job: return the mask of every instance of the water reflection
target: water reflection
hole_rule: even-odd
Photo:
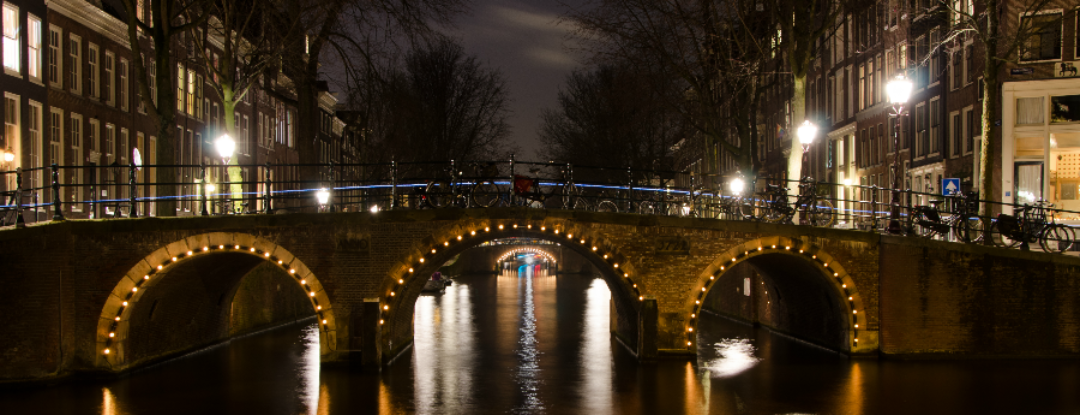
[[[300,383],[298,387],[298,393],[302,402],[306,405],[308,414],[317,415],[320,401],[320,369],[321,365],[320,358],[319,332],[318,325],[308,325],[303,331],[301,342],[304,348],[301,357],[298,376]]]
[[[234,340],[230,344],[107,381],[73,382],[51,387],[0,391],[0,414],[152,414],[157,415],[219,413],[291,415],[302,414],[504,414],[513,412],[559,414],[758,414],[803,413],[840,414],[1005,413],[1080,414],[1080,362],[1071,360],[898,361],[856,360],[776,335],[768,331],[705,314],[698,323],[697,340],[700,356],[693,361],[664,360],[644,365],[609,336],[609,293],[602,279],[576,275],[514,274],[461,276],[442,296],[421,296],[416,305],[413,349],[380,372],[320,368],[318,364],[318,326],[313,321]]]
[[[475,324],[473,320],[470,288],[468,284],[453,284],[440,296],[422,296],[417,300],[414,317],[414,349],[413,358],[415,394],[415,408],[418,413],[439,413],[439,407],[470,408],[473,385],[473,372],[476,356],[475,343]]]
[[[520,281],[524,282],[520,335],[517,352],[519,362],[515,378],[524,397],[524,402],[512,412],[519,413],[525,413],[542,412],[545,408],[538,395],[540,383],[539,353],[536,336],[537,329],[533,288],[534,267],[523,266],[519,271]]]
[[[586,397],[584,406],[588,413],[595,414],[610,413],[612,409],[612,363],[610,332],[610,317],[609,306],[611,296],[605,282],[599,279],[593,279],[586,292],[583,322],[582,345],[580,355],[580,363],[584,377],[582,384],[582,395]]]
[[[731,338],[733,339],[724,339],[714,344],[714,351],[717,357],[705,363],[704,368],[710,371],[713,377],[720,378],[731,377],[751,368],[761,360],[754,355],[755,350],[749,339]]]

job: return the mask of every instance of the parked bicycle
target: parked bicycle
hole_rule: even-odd
[[[1054,215],[1048,214],[1048,210],[1054,205],[1045,201],[1039,201],[1034,204],[1026,204],[1014,209],[1014,215],[999,214],[996,221],[990,226],[990,235],[995,246],[1012,248],[1018,246],[1024,250],[1028,250],[1030,243],[1038,242],[1043,249],[1047,252],[1063,253],[1071,248],[1076,238],[1073,229],[1063,224],[1054,223]]]
[[[764,216],[766,222],[792,224],[795,213],[800,212],[801,222],[820,227],[829,227],[834,223],[835,219],[833,206],[829,200],[819,198],[817,191],[817,183],[809,177],[804,177],[799,184],[799,193],[794,203],[788,203],[787,188],[769,184],[765,195]]]
[[[943,200],[931,200],[929,206],[925,205],[915,206],[908,218],[908,229],[910,234],[928,239],[939,238],[946,239],[951,236],[953,240],[966,243],[980,242],[983,240],[985,227],[981,218],[977,215],[978,201],[978,192],[969,192],[963,195],[949,196]],[[943,217],[942,212],[939,208],[940,204],[951,201],[953,213],[947,217]]]
[[[450,166],[447,170],[450,176],[449,180],[437,180],[429,182],[423,192],[422,198],[431,208],[441,208],[450,206],[467,207],[475,206],[482,207],[489,207],[495,204],[499,199],[499,189],[493,180],[498,174],[497,166],[493,163],[488,163],[483,166],[474,162],[468,165],[476,172],[472,180],[465,180],[464,172],[455,168],[455,164],[452,160]]]
[[[521,204],[537,207],[546,207],[550,199],[559,199],[562,209],[589,210],[589,204],[583,196],[581,190],[574,182],[572,178],[571,168],[568,164],[560,169],[560,180],[546,192],[542,190],[539,177],[540,167],[528,169],[531,176],[515,175],[512,187],[513,194]]]

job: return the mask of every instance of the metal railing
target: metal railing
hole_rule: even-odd
[[[566,163],[521,161],[511,160],[481,161],[235,165],[51,166],[0,172],[0,226],[24,226],[29,223],[70,219],[96,219],[161,215],[160,209],[173,208],[178,216],[330,211],[348,212],[430,208],[446,206],[466,207],[513,206],[788,223],[842,228],[885,233],[893,207],[889,200],[893,189],[873,186],[760,178],[740,195],[723,192],[725,184],[684,172],[573,165]],[[972,215],[972,200],[904,189],[897,207],[901,233],[957,242],[1001,242],[1003,231],[994,227],[998,217]],[[957,237],[950,228],[960,216],[976,224],[976,238]],[[1080,212],[1043,207],[1040,213],[1048,224],[1065,216],[1080,218]],[[156,169],[175,169],[175,181],[166,183],[155,180]],[[992,213],[1019,207],[994,201],[977,200],[990,205]],[[321,189],[330,194],[325,203],[319,203],[316,196]],[[1070,249],[1076,232],[1068,226],[1068,241]],[[795,195],[779,190],[790,186],[801,190]],[[1032,242],[1021,236],[1022,247]]]

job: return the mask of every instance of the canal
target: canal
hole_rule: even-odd
[[[856,360],[760,329],[706,314],[699,325],[700,356],[694,361],[665,361],[641,366],[627,349],[609,335],[609,290],[600,278],[576,275],[551,276],[540,271],[534,274],[475,275],[459,277],[442,295],[422,295],[416,303],[414,345],[381,373],[364,373],[319,367],[317,326],[311,321],[239,338],[226,344],[133,373],[121,379],[100,382],[78,381],[55,386],[0,390],[0,414],[508,414],[775,414],[798,413],[837,414],[1024,413],[1029,414],[1080,413],[1080,362],[1073,360],[1002,360],[924,361]]]

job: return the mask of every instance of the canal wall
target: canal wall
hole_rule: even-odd
[[[234,336],[248,333],[279,325],[286,322],[310,317],[314,315],[304,294],[288,276],[278,268],[264,262],[250,272],[242,279],[232,300],[229,312],[229,335]]]
[[[989,248],[983,246],[950,244],[945,250],[942,242],[926,241],[915,243],[882,243],[880,284],[881,302],[881,350],[882,354],[909,357],[958,356],[991,357],[995,356],[1028,357],[1080,356],[1080,270],[1072,260],[1063,256]]]

